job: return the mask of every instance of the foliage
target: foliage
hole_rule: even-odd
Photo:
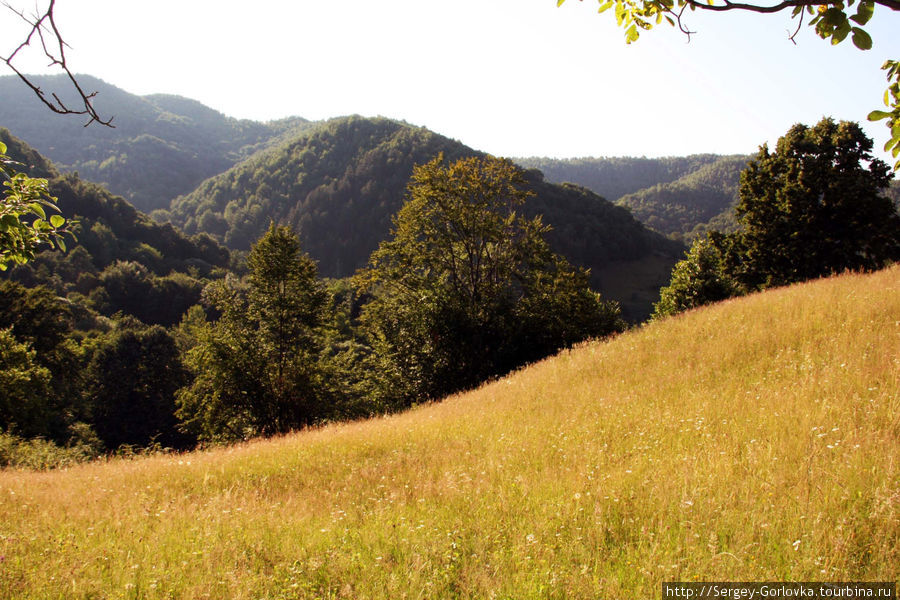
[[[34,350],[24,343],[18,342],[9,329],[0,329],[0,408],[0,431],[13,432],[29,437],[43,434],[51,412],[51,375],[48,369],[36,363]]]
[[[28,439],[0,431],[0,468],[7,468],[35,470],[46,470],[63,468],[91,460],[100,456],[100,448],[89,441],[79,441],[66,446],[62,446],[41,438]]]
[[[96,184],[86,182],[73,175],[61,176],[53,166],[27,145],[0,128],[0,139],[8,144],[12,156],[49,181],[49,188],[63,210],[80,221],[81,231],[67,255],[55,252],[39,252],[29,264],[14,267],[4,275],[30,287],[42,285],[108,316],[121,312],[135,316],[150,324],[173,325],[179,321],[184,310],[199,301],[203,278],[216,277],[230,262],[230,253],[204,234],[189,238],[169,224],[156,224],[121,198],[114,196]]]
[[[170,448],[182,449],[193,446],[193,440],[177,430],[175,392],[189,382],[188,373],[181,363],[177,347],[172,336],[160,326],[146,328],[138,323],[122,324],[103,339],[95,349],[86,371],[86,391],[93,428],[106,447],[111,450],[124,446],[145,448],[154,445]]]
[[[320,124],[282,146],[268,150],[205,182],[189,195],[174,200],[170,218],[189,233],[205,231],[233,248],[245,248],[263,232],[270,220],[289,224],[301,233],[305,248],[318,263],[321,275],[328,277],[346,277],[365,265],[370,254],[390,235],[391,217],[401,208],[407,183],[415,165],[426,163],[442,152],[451,161],[481,153],[425,129],[382,118],[347,117]],[[651,277],[623,283],[621,299],[629,304],[629,317],[636,320],[649,314],[650,302],[631,302],[635,294],[654,294],[684,248],[646,230],[625,211],[581,187],[553,185],[544,181],[539,172],[528,172],[528,187],[534,192],[521,211],[530,217],[541,213],[553,229],[547,237],[552,249],[577,266],[591,269],[593,286],[602,292],[610,282],[618,284],[622,277],[602,276],[606,267],[666,257]]]
[[[873,17],[876,4],[900,12],[900,3],[896,0],[836,0],[829,1],[815,0],[785,0],[773,5],[733,2],[726,0],[599,0],[601,13],[613,7],[617,24],[625,29],[626,44],[638,40],[641,30],[648,30],[661,23],[664,19],[672,26],[676,25],[689,38],[692,33],[682,19],[686,9],[716,12],[745,11],[760,13],[774,13],[791,9],[791,19],[798,21],[796,31],[789,37],[792,41],[803,25],[805,17],[810,17],[808,23],[820,38],[830,41],[832,45],[837,45],[850,36],[854,45],[861,50],[870,50],[874,41],[864,28]],[[881,68],[887,71],[888,87],[883,101],[890,111],[873,111],[869,116],[870,120],[886,119],[892,135],[885,147],[886,151],[891,150],[895,159],[900,153],[900,61],[888,60]],[[557,0],[557,6],[561,6],[566,0]],[[893,169],[900,170],[900,160]],[[855,13],[850,10],[856,4]]]
[[[29,436],[43,436],[58,442],[65,442],[69,434],[68,428],[84,414],[81,408],[81,386],[83,350],[79,341],[73,338],[76,310],[44,287],[28,288],[13,282],[0,281],[0,329],[5,329],[8,334],[6,343],[11,377],[14,370],[18,370],[22,376],[16,376],[21,384],[32,390],[26,400],[23,394],[13,407],[24,408],[28,402],[39,408],[40,418],[27,418],[28,427],[17,416],[11,419],[18,424],[17,431]]]
[[[891,132],[891,138],[884,144],[884,150],[891,152],[894,158],[900,157],[900,61],[894,60],[887,60],[881,68],[887,72],[886,76],[889,84],[884,96],[884,104],[891,110],[887,111],[877,110],[871,112],[867,118],[871,121],[887,120],[886,124]],[[900,170],[900,159],[894,165],[894,171]]]
[[[852,274],[759,294],[636,329],[607,342],[585,344],[447,402],[363,422],[336,424],[288,436],[170,456],[122,460],[51,473],[0,472],[0,514],[4,517],[0,597],[24,600],[75,598],[398,598],[623,599],[660,597],[660,581],[895,581],[900,558],[900,504],[895,500],[900,479],[898,337],[900,266],[867,275]]]
[[[195,323],[192,327],[196,340],[185,359],[195,378],[191,385],[180,390],[178,415],[189,429],[205,440],[239,439],[254,434],[271,435],[308,425],[326,416],[329,409],[321,394],[321,374],[318,364],[320,350],[317,332],[322,323],[325,295],[317,276],[315,263],[301,251],[299,240],[291,229],[272,224],[266,234],[253,246],[248,259],[249,274],[243,282],[232,278],[211,284],[206,291],[206,302],[222,315],[216,323]]]
[[[620,198],[643,189],[672,182],[722,158],[721,156],[710,154],[701,154],[682,157],[664,157],[658,158],[630,157],[580,158],[559,159],[534,157],[514,159],[516,163],[525,168],[540,170],[549,182],[560,183],[570,182],[587,188],[599,195],[617,203]]]
[[[664,316],[740,293],[800,282],[849,270],[874,270],[900,259],[900,215],[887,193],[891,180],[888,166],[871,155],[872,142],[855,122],[838,122],[827,117],[811,128],[798,123],[779,139],[773,154],[765,144],[741,174],[740,197],[734,213],[738,228],[732,233],[711,232],[706,239],[695,243],[687,257],[675,267],[670,286],[663,290],[654,315]]]
[[[900,259],[900,219],[892,203],[884,194],[890,183],[889,166],[871,155],[872,142],[855,122],[834,122],[826,117],[812,128],[799,124],[778,140],[774,154],[765,145],[741,175],[740,200],[735,212],[740,229],[729,241],[725,257],[727,270],[747,288],[754,289],[787,284],[849,270],[881,268],[888,261]]]
[[[16,170],[16,163],[6,155],[7,145],[0,141],[0,179],[5,189],[0,200],[0,271],[4,271],[12,264],[23,264],[34,258],[37,248],[42,245],[56,246],[65,252],[64,234],[71,233],[73,223],[67,223],[66,219],[58,214],[47,215],[47,209],[58,211],[55,198],[49,195],[47,179],[33,178]]]
[[[637,219],[648,227],[673,238],[692,240],[711,228],[711,223],[715,221],[732,230],[736,225],[733,220],[729,221],[738,198],[738,189],[741,171],[745,168],[750,156],[726,156],[686,174],[671,182],[657,184],[619,198],[616,205],[627,207]]]
[[[587,273],[572,268],[565,260],[551,252],[543,236],[548,230],[539,217],[528,219],[517,214],[530,194],[523,173],[507,161],[490,157],[461,159],[445,167],[442,156],[414,169],[406,203],[396,216],[393,238],[381,244],[357,279],[362,289],[375,293],[375,299],[364,307],[363,320],[371,334],[373,350],[382,362],[383,389],[401,404],[435,398],[469,387],[586,338],[606,335],[621,328],[617,306],[603,302],[587,287]]]
[[[721,251],[716,241],[721,239],[721,234],[713,233],[702,239],[695,240],[685,258],[677,263],[673,271],[670,284],[661,290],[660,301],[655,304],[653,318],[660,318],[673,315],[690,309],[729,298],[740,294],[741,288],[724,270]]]

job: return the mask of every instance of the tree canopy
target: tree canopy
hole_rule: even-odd
[[[900,216],[888,194],[890,171],[888,165],[872,156],[872,142],[855,122],[838,122],[825,118],[812,128],[798,123],[779,139],[774,153],[765,144],[742,173],[735,215],[738,229],[732,233],[710,232],[705,239],[697,240],[684,260],[676,265],[670,285],[662,290],[660,302],[656,305],[655,316],[664,316],[738,294],[807,280],[849,270],[873,270],[900,259]]]
[[[251,435],[281,433],[310,424],[325,415],[327,408],[320,403],[319,341],[317,329],[321,326],[326,295],[317,277],[316,264],[302,251],[296,234],[288,227],[273,226],[253,247],[248,258],[249,275],[242,281],[233,277],[211,284],[206,291],[207,303],[222,315],[216,323],[195,323],[196,345],[187,353],[187,363],[196,375],[193,383],[179,392],[179,416],[199,437],[207,439],[238,439]]]
[[[543,237],[548,230],[539,217],[528,219],[517,213],[529,195],[522,172],[506,160],[489,157],[464,158],[446,167],[440,157],[414,169],[406,203],[396,216],[392,239],[383,242],[357,277],[360,286],[376,298],[364,308],[363,321],[368,328],[376,354],[383,360],[382,372],[400,403],[432,399],[473,385],[586,338],[606,335],[621,328],[617,305],[604,302],[587,285],[587,272],[571,267],[563,258],[552,253]]]

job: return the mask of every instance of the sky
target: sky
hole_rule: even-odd
[[[890,136],[883,123],[866,123],[866,114],[881,107],[887,83],[881,65],[888,58],[900,59],[900,14],[878,6],[868,28],[875,48],[863,53],[848,40],[837,46],[821,40],[805,25],[794,45],[788,38],[794,26],[788,14],[689,14],[685,22],[698,33],[688,38],[664,23],[628,46],[611,10],[597,15],[597,0],[568,0],[559,8],[554,0],[293,0],[152,0],[56,0],[56,21],[69,48],[69,66],[135,94],[168,93],[193,98],[229,116],[265,121],[294,115],[316,120],[351,114],[391,117],[428,128],[482,151],[507,157],[670,156],[698,153],[753,153],[763,143],[773,144],[796,122],[813,125],[824,116],[861,122],[879,151]],[[19,38],[14,14],[0,12],[0,48]],[[42,62],[26,56],[22,63],[29,72],[46,72]],[[14,6],[33,10],[36,0],[8,0]]]

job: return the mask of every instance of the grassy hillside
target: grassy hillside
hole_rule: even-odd
[[[900,267],[865,276],[849,275],[734,300],[636,330],[607,343],[584,345],[472,392],[393,417],[321,429],[227,449],[88,465],[54,473],[0,472],[0,597],[19,598],[600,598],[658,598],[661,580],[897,580],[900,576],[900,334]]]
[[[32,92],[15,76],[0,77],[0,126],[5,126],[55,163],[63,171],[76,171],[86,179],[97,182],[147,212],[168,206],[172,198],[190,191],[206,178],[225,170],[286,132],[301,129],[309,123],[298,117],[268,124],[230,118],[193,100],[171,95],[136,96],[93,77],[82,75],[78,79],[87,91],[98,92],[93,104],[104,118],[114,117],[112,128],[95,125],[85,128],[83,119],[53,115],[35,99]],[[36,76],[31,79],[47,93],[58,93],[68,102],[75,104],[71,87],[64,76]]]

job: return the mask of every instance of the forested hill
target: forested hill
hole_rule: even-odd
[[[673,181],[704,166],[717,161],[722,157],[712,154],[701,154],[682,157],[650,158],[642,157],[575,158],[567,159],[557,159],[534,157],[514,159],[516,163],[526,168],[534,168],[543,172],[548,181],[556,183],[568,182],[583,186],[608,199],[613,202],[625,195],[656,185]]]
[[[134,316],[146,323],[169,325],[177,323],[186,309],[199,301],[204,278],[223,273],[229,264],[230,253],[207,235],[200,235],[189,238],[170,224],[156,223],[125,200],[112,194],[99,185],[85,181],[73,174],[60,174],[50,162],[5,129],[0,128],[0,140],[8,146],[8,155],[25,166],[19,168],[32,176],[48,178],[51,193],[58,198],[58,206],[65,217],[78,222],[77,241],[67,238],[68,253],[43,251],[29,264],[12,268],[1,276],[29,286],[46,285],[57,294],[105,315],[120,312]]]
[[[87,128],[79,117],[62,117],[51,114],[15,76],[0,76],[0,125],[10,128],[15,134],[55,163],[61,171],[77,171],[82,177],[100,184],[147,212],[168,206],[172,198],[190,191],[206,178],[223,171],[286,133],[301,129],[309,124],[305,119],[295,118],[269,123],[229,118],[193,100],[171,95],[136,96],[88,75],[80,75],[79,80],[84,89],[97,92],[94,103],[100,115],[113,118],[114,129],[94,124]],[[72,94],[63,76],[34,76],[32,80],[47,93],[58,93],[66,101]]]
[[[203,182],[194,192],[174,200],[168,218],[188,233],[207,232],[233,249],[246,249],[265,231],[271,221],[290,224],[298,230],[305,250],[319,262],[319,272],[326,277],[344,277],[364,265],[371,253],[390,232],[391,219],[403,202],[406,187],[415,164],[423,164],[442,152],[447,162],[481,153],[426,129],[387,119],[352,116],[327,121],[276,148],[261,152],[226,172]],[[536,196],[526,205],[526,213],[539,214],[554,228],[549,237],[552,247],[575,264],[591,268],[595,287],[622,302],[630,317],[645,317],[660,286],[665,285],[672,265],[683,254],[683,247],[647,230],[626,211],[584,188],[572,185],[562,186],[546,183],[540,173],[532,170],[528,176]],[[613,273],[609,268],[626,264],[634,267]],[[160,211],[153,216],[166,218]]]
[[[751,158],[750,156],[726,156],[686,174],[671,182],[658,184],[619,198],[615,204],[628,208],[637,219],[652,229],[674,238],[690,239],[710,228],[728,231],[734,227],[733,208],[737,201],[740,175]]]

